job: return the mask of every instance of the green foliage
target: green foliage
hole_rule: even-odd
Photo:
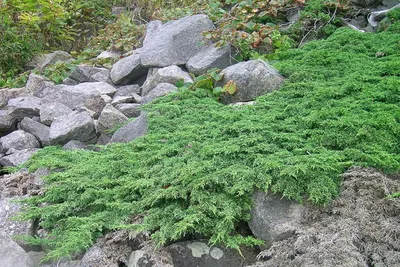
[[[259,244],[254,238],[241,236],[236,230],[238,223],[249,219],[249,211],[252,205],[251,196],[255,188],[282,193],[285,197],[302,201],[306,198],[316,204],[326,204],[339,193],[340,174],[352,165],[374,167],[389,172],[398,172],[400,168],[400,86],[399,35],[388,32],[377,34],[360,33],[346,29],[341,29],[328,39],[309,43],[302,48],[279,53],[275,64],[288,80],[280,90],[259,98],[254,106],[235,107],[218,104],[207,82],[193,90],[184,89],[157,100],[146,107],[149,112],[149,134],[128,144],[115,144],[102,148],[99,152],[82,150],[66,151],[53,147],[44,148],[32,158],[27,165],[31,171],[45,166],[54,171],[46,179],[44,194],[26,199],[27,212],[21,215],[23,219],[39,219],[41,227],[49,232],[46,238],[33,240],[51,248],[47,258],[57,258],[72,253],[83,251],[93,244],[94,240],[106,232],[118,229],[147,230],[160,245],[186,237],[199,236],[209,237],[211,243],[223,243],[230,247]],[[131,224],[138,217],[143,217],[143,224]],[[375,57],[377,51],[384,53],[384,57]],[[219,79],[216,72],[207,75]]]

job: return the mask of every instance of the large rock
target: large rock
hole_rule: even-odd
[[[143,112],[138,118],[133,121],[129,122],[128,124],[116,131],[112,137],[111,142],[112,143],[125,143],[130,142],[146,134],[148,130],[148,120],[147,113]]]
[[[214,68],[223,69],[235,63],[235,59],[236,53],[230,46],[226,46],[219,48],[214,45],[211,45],[204,49],[194,56],[190,58],[186,65],[187,69],[192,73],[196,75],[201,75]]]
[[[43,90],[43,88],[48,87],[54,86],[54,83],[50,81],[50,80],[46,78],[41,76],[34,73],[31,73],[29,76],[28,80],[25,87],[27,93],[31,94],[29,95],[34,95],[38,92]]]
[[[41,107],[40,114],[40,121],[44,124],[50,126],[54,120],[61,117],[69,114],[73,112],[70,108],[61,103],[57,102],[53,102],[51,103],[47,103]]]
[[[107,104],[109,105],[106,105],[102,112],[100,116],[99,116],[97,129],[99,133],[103,134],[110,135],[111,131],[115,129],[116,127],[120,126],[128,121],[128,118],[122,113],[115,108],[111,104]]]
[[[260,191],[256,191],[253,195],[254,206],[251,211],[251,219],[249,223],[250,228],[255,237],[264,240],[267,247],[271,246],[273,242],[286,239],[294,235],[299,227],[305,208],[296,202],[283,198],[279,195]]]
[[[144,67],[141,62],[141,51],[135,51],[134,54],[120,60],[113,65],[112,69],[110,74],[112,82],[117,85],[126,85],[134,82],[143,76],[147,75],[148,68]]]
[[[69,141],[67,144],[66,143],[63,147],[64,150],[72,150],[81,149],[85,149],[89,146],[84,143],[80,141],[74,140]]]
[[[63,104],[69,108],[74,109],[85,107],[91,110],[95,113],[95,117],[99,116],[106,103],[102,97],[103,94],[109,94],[111,95],[115,93],[116,89],[110,85],[106,83],[98,82],[93,83],[82,83],[75,86],[60,85],[50,88],[46,88],[43,92],[43,103],[47,103],[58,102]]]
[[[139,117],[141,113],[141,108],[140,110],[141,104],[129,103],[124,103],[122,104],[118,104],[114,107],[122,113],[128,118]]]
[[[6,88],[0,89],[0,108],[5,107],[10,99],[19,97],[24,96],[29,96],[28,92],[27,92],[25,87],[21,87],[23,88]]]
[[[26,117],[22,120],[20,124],[20,128],[25,131],[34,135],[40,142],[42,146],[48,146],[49,144],[49,140],[50,128],[47,126],[41,123],[37,122],[32,119]]]
[[[80,64],[82,65],[79,65],[73,70],[69,76],[69,78],[79,82],[79,83],[88,82],[89,82],[91,77],[97,73],[103,70],[105,70],[104,69],[84,64]]]
[[[211,20],[205,15],[200,14],[200,15],[189,16],[178,20],[169,22],[163,25],[158,22],[154,22],[148,26],[146,35],[143,46],[140,52],[140,56],[142,65],[148,67],[164,67],[172,65],[184,65],[191,57],[200,52],[203,47],[203,32],[206,31],[215,29],[215,28]]]
[[[157,72],[148,79],[146,81],[142,87],[142,91],[140,95],[145,96],[159,84],[162,83],[169,83],[173,85],[175,85],[178,81],[182,80],[186,83],[189,82],[193,82],[193,81],[189,74],[181,69],[181,68],[175,65],[159,69]]]
[[[48,66],[56,63],[61,61],[62,62],[70,61],[72,58],[72,56],[66,52],[62,51],[54,51],[54,52],[47,54],[35,56],[33,60],[27,64],[26,63],[26,67],[32,69],[36,68],[40,70],[42,70]]]
[[[73,113],[59,118],[55,120],[52,124],[50,128],[50,132],[49,139],[51,145],[62,145],[66,144],[69,140],[75,140],[80,141],[86,143],[95,143],[97,138],[93,119],[85,112],[82,112],[77,114]]]
[[[42,100],[40,98],[36,97],[19,97],[17,98],[9,99],[7,107],[9,111],[9,115],[18,119],[23,119],[24,117],[28,117],[33,118],[31,117],[39,116],[40,110],[42,104]]]
[[[22,130],[17,130],[1,138],[0,139],[0,144],[1,150],[0,152],[6,152],[11,148],[19,150],[34,148],[40,148],[40,145],[38,141],[35,136]]]
[[[17,150],[13,149],[9,150],[10,154],[7,155],[0,158],[0,165],[5,167],[18,166],[24,163],[28,160],[29,160],[31,156],[39,150],[40,149],[34,148],[29,149]]]
[[[159,97],[164,96],[172,92],[176,92],[177,91],[177,87],[169,83],[160,83],[153,89],[142,99],[141,103],[144,104],[148,103]]]
[[[17,119],[9,115],[7,111],[5,110],[0,110],[0,137],[2,134],[6,134],[15,130],[16,126]]]
[[[34,267],[27,253],[16,243],[9,237],[5,234],[0,232],[0,267]]]
[[[264,61],[260,60],[250,60],[252,61],[243,62],[236,64],[225,69],[220,73],[223,75],[223,80],[220,85],[222,86],[233,80],[237,86],[237,92],[233,95],[229,95],[228,93],[224,93],[221,97],[221,101],[224,103],[243,102],[254,100],[257,97],[280,88],[284,81],[284,78],[279,74],[277,70]]]

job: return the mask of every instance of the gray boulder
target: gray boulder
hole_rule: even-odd
[[[62,145],[66,144],[69,140],[77,140],[86,143],[95,143],[97,138],[93,119],[85,112],[82,112],[77,114],[73,113],[56,119],[52,124],[50,128],[50,132],[49,139],[51,145]]]
[[[148,118],[147,113],[143,112],[140,116],[115,132],[111,139],[110,143],[127,143],[132,141],[146,134],[148,130]]]
[[[125,104],[118,104],[114,107],[122,113],[127,117],[130,118],[139,117],[141,113],[140,106],[141,108],[141,104],[123,103]]]
[[[115,108],[111,104],[107,104],[100,115],[98,121],[97,131],[102,134],[110,135],[110,131],[111,131],[117,127],[120,126],[128,121],[128,118],[122,113]]]
[[[253,195],[254,206],[251,211],[251,220],[249,221],[249,225],[252,232],[257,238],[264,240],[267,247],[271,246],[273,242],[286,239],[294,235],[299,228],[301,219],[305,210],[303,206],[294,201],[283,198],[279,195],[270,193],[266,193],[258,190]]]
[[[141,96],[145,96],[159,84],[162,83],[169,83],[173,85],[175,85],[178,81],[182,80],[186,83],[187,82],[193,82],[193,81],[189,74],[181,69],[181,68],[175,65],[159,69],[158,71],[147,80],[145,82],[142,87]]]
[[[140,94],[140,86],[136,84],[131,84],[133,85],[127,85],[118,87],[115,96],[123,96],[136,94]]]
[[[61,103],[57,102],[50,102],[52,103],[47,103],[41,107],[40,114],[40,121],[44,124],[50,126],[54,120],[58,118],[69,114],[73,112],[70,108]]]
[[[95,74],[103,70],[102,68],[95,67],[88,65],[84,64],[80,64],[82,65],[79,65],[73,70],[69,76],[69,78],[74,80],[80,83],[89,82],[91,77]]]
[[[231,80],[235,82],[237,86],[237,92],[233,95],[229,95],[227,92],[220,96],[223,103],[244,102],[253,100],[257,97],[280,88],[284,82],[284,78],[279,74],[277,70],[264,61],[260,60],[250,60],[252,61],[243,62],[236,64],[225,69],[220,73],[223,75],[223,81],[219,82],[222,87]]]
[[[9,115],[7,111],[5,110],[0,110],[0,137],[2,134],[6,134],[15,130],[17,122],[17,119]]]
[[[34,148],[30,148],[32,149],[23,149],[21,150],[11,149],[8,151],[8,155],[4,156],[0,159],[0,165],[3,166],[7,167],[18,166],[24,163],[28,160],[29,160],[31,156],[39,150],[40,149]]]
[[[177,87],[169,83],[160,83],[153,89],[142,99],[141,103],[144,104],[148,103],[159,97],[164,96],[172,92],[176,92],[177,91]]]
[[[19,97],[17,98],[9,99],[7,107],[9,111],[9,115],[18,119],[22,119],[25,117],[32,117],[39,116],[40,111],[42,103],[41,99],[37,97]]]
[[[136,50],[133,54],[116,62],[113,66],[110,74],[112,82],[117,85],[125,85],[133,83],[141,77],[147,75],[148,68],[144,67],[141,62],[141,52]]]
[[[237,53],[229,46],[225,46],[218,49],[215,45],[211,45],[204,49],[194,56],[190,58],[186,65],[187,69],[192,73],[196,75],[201,75],[214,68],[223,69],[235,63],[235,57]]]
[[[81,149],[85,149],[87,148],[87,144],[84,143],[80,141],[76,140],[72,140],[70,141],[66,144],[63,147],[64,150],[70,150]]]
[[[64,79],[62,83],[62,84],[67,85],[73,86],[79,84],[79,82],[70,78],[69,79],[68,77]]]
[[[5,234],[0,231],[0,267],[34,267],[27,253],[16,243],[9,237]]]
[[[138,95],[140,91],[140,87],[137,85],[126,85],[128,86],[124,86],[117,89],[117,92],[114,97],[111,104],[115,105],[123,103],[137,103],[141,101],[142,97]]]
[[[41,123],[37,122],[32,119],[26,117],[21,121],[20,126],[21,130],[33,134],[41,144],[43,146],[48,146],[49,144],[49,140],[50,128],[47,126]]]
[[[17,130],[1,138],[0,139],[0,144],[2,148],[2,153],[6,152],[11,148],[19,150],[34,148],[40,148],[40,145],[38,141],[35,136],[22,130]]]
[[[120,55],[117,53],[108,51],[104,51],[100,53],[96,58],[97,59],[115,59],[119,58]]]
[[[89,82],[102,82],[107,83],[111,85],[113,84],[113,83],[110,76],[110,70],[106,69],[102,69],[102,70],[95,74],[90,77]]]
[[[10,99],[19,97],[24,96],[29,96],[28,92],[27,92],[25,87],[21,87],[23,88],[4,88],[0,90],[0,108],[5,107]]]
[[[42,70],[48,66],[56,63],[61,61],[64,62],[72,60],[72,56],[66,52],[62,51],[54,51],[54,52],[47,54],[35,56],[32,61],[27,64],[26,67],[32,69],[36,68],[40,70]]]
[[[200,52],[203,47],[203,32],[206,31],[215,29],[215,28],[212,22],[206,15],[201,14],[199,15],[189,16],[181,19],[169,22],[163,25],[159,22],[153,22],[148,26],[143,46],[140,52],[141,64],[146,67],[164,67],[172,65],[184,65],[193,56]]]
[[[98,117],[106,104],[102,98],[102,94],[111,94],[115,93],[116,89],[110,85],[105,83],[97,83],[82,83],[76,86],[58,85],[52,88],[46,88],[43,92],[43,103],[47,103],[58,102],[63,104],[69,108],[73,109],[77,109],[81,107],[85,107],[91,110],[95,113],[95,117]]]
[[[44,89],[42,88],[54,86],[54,83],[50,81],[50,80],[46,78],[41,76],[34,73],[31,73],[29,76],[28,80],[25,87],[27,93],[28,93],[31,95],[33,95],[42,90]]]

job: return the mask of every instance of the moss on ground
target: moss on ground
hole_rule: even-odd
[[[317,204],[326,204],[340,192],[340,174],[353,165],[373,167],[389,172],[398,172],[400,168],[400,34],[385,32],[377,34],[361,33],[345,29],[340,29],[328,39],[309,43],[302,48],[276,54],[273,64],[288,78],[283,89],[259,98],[255,106],[235,107],[221,105],[207,90],[183,91],[159,99],[148,106],[150,134],[128,144],[115,144],[102,148],[100,152],[79,150],[66,152],[52,146],[38,152],[28,164],[31,171],[44,166],[57,170],[46,178],[47,186],[43,195],[32,197],[25,201],[30,206],[23,217],[27,219],[39,219],[41,226],[50,231],[46,239],[34,241],[50,246],[49,257],[58,257],[87,249],[95,239],[108,231],[121,228],[151,231],[153,238],[161,244],[186,237],[199,236],[209,237],[212,243],[222,243],[235,248],[242,244],[248,245],[260,243],[251,237],[243,237],[234,230],[239,222],[248,219],[254,187],[281,193],[286,197],[300,201],[309,200]],[[141,225],[130,225],[131,220],[137,216],[145,218]]]

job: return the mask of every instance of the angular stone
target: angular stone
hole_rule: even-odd
[[[80,83],[89,82],[91,77],[95,74],[105,69],[101,68],[95,67],[89,65],[81,64],[76,67],[69,76],[69,78],[77,81]]]
[[[115,63],[112,68],[110,74],[112,82],[117,85],[126,85],[132,83],[141,77],[147,75],[148,68],[144,67],[141,62],[141,58],[140,53],[142,52],[138,51],[140,52],[136,52],[132,55],[122,59]]]
[[[98,126],[97,128],[99,133],[103,134],[110,135],[110,131],[123,124],[127,122],[128,118],[122,113],[116,109],[110,104],[107,104],[99,117],[98,122]]]
[[[143,112],[138,118],[133,121],[129,122],[128,124],[116,131],[112,137],[110,142],[113,143],[125,143],[130,142],[146,134],[148,130],[148,122],[147,113]]]
[[[172,92],[176,92],[177,91],[177,87],[169,83],[160,83],[153,89],[142,99],[141,103],[144,104],[148,103],[159,97],[164,96]]]
[[[138,99],[133,96],[115,96],[111,103],[112,105],[116,105],[124,103],[135,103],[139,102],[136,100]],[[138,98],[142,99],[139,95]]]
[[[95,143],[97,138],[93,119],[86,113],[82,112],[77,114],[73,113],[56,119],[52,124],[50,128],[50,135],[49,137],[51,145],[55,145],[59,144],[62,145],[66,144],[69,140],[77,140],[86,143]]]
[[[34,148],[40,148],[40,145],[38,141],[35,136],[22,130],[17,130],[1,138],[0,139],[0,143],[2,147],[2,151],[0,151],[1,152],[6,152],[10,149],[13,148],[19,150]]]
[[[223,86],[232,80],[237,84],[237,92],[233,95],[229,95],[228,93],[224,93],[220,98],[223,103],[243,102],[252,101],[257,97],[278,89],[282,86],[284,79],[278,72],[278,71],[264,61],[260,60],[250,60],[252,61],[243,62],[230,66],[222,71],[223,79],[218,85]]]
[[[60,61],[66,62],[72,59],[72,56],[66,52],[62,51],[54,51],[54,52],[47,54],[35,56],[33,60],[25,66],[31,68],[36,68],[40,70],[42,70],[48,66],[56,63]]]
[[[87,144],[84,143],[80,141],[76,140],[72,140],[70,141],[66,144],[63,147],[64,150],[70,150],[81,149],[85,149],[87,148]]]
[[[112,52],[108,51],[104,51],[102,52],[95,58],[100,59],[111,59],[109,58],[115,59],[119,58],[120,55],[117,53]]]
[[[106,69],[102,69],[102,70],[98,72],[90,77],[89,82],[103,82],[112,85],[113,83],[110,76],[110,71]]]
[[[15,150],[17,149],[10,149],[9,152],[11,151],[14,152],[1,158],[0,159],[0,165],[3,166],[7,167],[18,166],[24,163],[28,160],[29,160],[31,156],[39,150],[40,149],[34,148],[30,148],[32,149]]]
[[[17,123],[17,119],[9,115],[7,111],[5,110],[0,110],[0,137],[2,134],[6,134],[15,130],[16,128]]]
[[[4,233],[9,236],[24,235],[31,234],[32,228],[32,223],[28,221],[16,221],[12,219],[14,215],[15,217],[21,210],[22,205],[14,202],[23,198],[17,195],[12,196],[14,197],[8,197],[1,199],[0,197],[0,232]],[[11,184],[19,180],[8,180],[4,179],[3,178],[4,182],[0,180],[1,183],[7,183],[7,187],[14,186]],[[23,240],[16,242],[20,245],[27,245]],[[7,188],[3,188],[3,190],[7,191]],[[18,175],[17,173],[12,175]],[[24,182],[20,180],[21,183]],[[0,265],[1,267],[1,260]]]
[[[283,196],[270,193],[266,193],[258,190],[253,195],[254,206],[251,211],[251,219],[249,223],[250,228],[255,237],[265,241],[265,246],[270,247],[273,242],[286,239],[294,235],[299,226],[305,208],[296,202],[281,197]]]
[[[185,65],[189,59],[200,51],[204,47],[202,44],[204,40],[203,33],[205,31],[216,29],[215,28],[211,20],[205,15],[201,14],[199,15],[189,16],[181,19],[169,22],[161,26],[159,22],[154,22],[148,26],[146,35],[143,46],[140,52],[141,62],[143,66],[150,67],[164,67],[172,65]]]
[[[162,83],[169,83],[173,85],[175,85],[178,81],[182,80],[186,83],[187,82],[193,82],[193,81],[189,74],[177,66],[173,65],[174,66],[171,66],[159,69],[153,76],[147,80],[146,81],[142,87],[141,96],[145,96],[159,84]]]
[[[37,97],[19,97],[17,98],[9,99],[7,107],[9,111],[9,115],[18,119],[22,119],[25,117],[30,117],[39,116],[40,111],[42,103],[41,99]]]
[[[105,134],[101,134],[97,141],[97,145],[104,145],[108,144],[111,140],[111,137],[110,136]]]
[[[43,90],[43,88],[51,86],[55,86],[53,85],[55,84],[48,79],[44,77],[38,75],[34,73],[31,73],[29,76],[28,80],[25,87],[27,93],[28,93],[31,95],[33,95],[42,90]]]
[[[230,66],[236,62],[234,58],[237,54],[235,50],[229,46],[225,46],[218,49],[215,45],[211,45],[204,49],[194,56],[190,58],[186,65],[187,69],[193,74],[198,75],[205,74],[209,70],[214,68],[223,69]]]
[[[5,234],[0,232],[0,260],[1,258],[0,265],[2,267],[33,267],[33,265],[27,253],[16,243],[8,236]]]
[[[135,104],[128,103],[124,104],[118,104],[114,107],[122,113],[128,118],[139,117],[141,113],[140,106],[141,108],[141,104]]]
[[[118,87],[115,96],[125,96],[129,95],[140,94],[140,86],[136,84],[132,84],[134,85],[127,85]]]
[[[53,102],[42,105],[40,112],[40,121],[44,124],[50,126],[54,120],[58,118],[69,114],[73,112],[70,108],[61,103],[57,102]]]
[[[64,79],[62,83],[62,84],[67,85],[73,86],[79,84],[79,82],[70,78],[69,79],[68,77]]]
[[[41,123],[37,122],[32,119],[26,117],[22,120],[20,124],[20,128],[26,132],[33,134],[39,141],[40,142],[42,146],[47,146],[50,144],[49,141],[50,127],[47,126]]]
[[[21,88],[6,88],[0,89],[0,108],[5,107],[10,99],[25,96],[29,96],[28,92],[26,91],[25,87]]]

